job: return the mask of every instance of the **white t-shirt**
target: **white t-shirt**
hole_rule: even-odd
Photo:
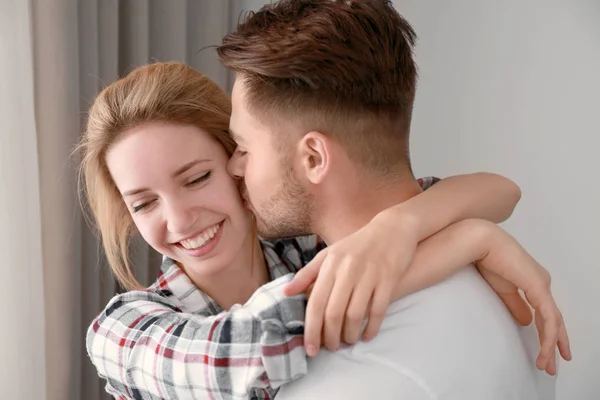
[[[390,305],[380,333],[374,340],[345,347],[336,352],[321,351],[317,357],[309,359],[307,376],[282,387],[276,400],[322,399],[365,400],[393,399],[412,400],[546,400],[554,398],[554,379],[545,377],[535,367],[536,343],[526,345],[522,334],[534,334],[533,331],[519,327],[501,301],[472,265],[468,266],[445,281],[395,302]]]

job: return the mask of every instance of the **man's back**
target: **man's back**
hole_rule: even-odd
[[[458,400],[531,400],[553,398],[540,395],[537,387],[538,373],[534,364],[535,360],[526,350],[518,327],[500,300],[471,265],[440,284],[406,297],[390,305],[380,333],[373,341],[346,347],[335,353],[324,351],[309,361],[307,376],[283,387],[277,396],[278,400],[311,399],[396,399],[419,400],[431,399]]]

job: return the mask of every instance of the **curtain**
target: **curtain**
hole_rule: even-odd
[[[2,361],[10,370],[2,373],[1,397],[10,399],[87,400],[107,399],[103,381],[99,379],[85,352],[85,332],[90,322],[119,289],[111,275],[97,237],[88,227],[79,203],[76,181],[76,160],[71,153],[78,140],[88,107],[101,89],[137,66],[155,61],[182,61],[208,75],[227,91],[231,86],[231,77],[218,61],[214,49],[206,46],[216,45],[237,20],[242,8],[253,2],[178,0],[1,0],[0,55],[18,53],[8,66],[0,65],[2,162],[0,172],[0,244],[5,260],[3,268],[8,268],[10,308],[0,310],[2,322],[19,328],[9,332],[3,328],[0,338],[16,344]],[[149,284],[155,279],[160,259],[141,240],[133,244],[135,273],[142,284]],[[21,97],[7,96],[12,92],[22,93]]]
[[[46,330],[44,322],[44,297],[40,203],[36,127],[34,116],[34,96],[31,41],[31,9],[28,2],[20,0],[1,0],[0,5],[0,100],[0,253],[3,259],[1,265],[2,279],[2,304],[0,308],[0,397],[7,399],[46,399],[44,336]]]

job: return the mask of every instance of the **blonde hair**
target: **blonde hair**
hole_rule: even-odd
[[[234,152],[236,145],[228,130],[231,111],[231,103],[228,95],[210,79],[197,71],[181,63],[155,63],[135,69],[130,74],[108,86],[98,95],[90,109],[82,139],[76,151],[81,157],[79,176],[80,193],[85,195],[93,218],[101,236],[103,245],[110,267],[121,285],[127,290],[137,289],[142,287],[133,274],[129,257],[129,241],[136,230],[130,214],[106,166],[106,154],[111,145],[115,143],[124,132],[142,123],[163,122],[195,126],[210,134],[222,144],[229,155]]]

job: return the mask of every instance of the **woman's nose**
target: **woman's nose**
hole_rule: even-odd
[[[193,207],[189,207],[181,202],[176,202],[168,205],[166,218],[167,228],[170,232],[178,234],[187,234],[196,222],[196,219]]]

